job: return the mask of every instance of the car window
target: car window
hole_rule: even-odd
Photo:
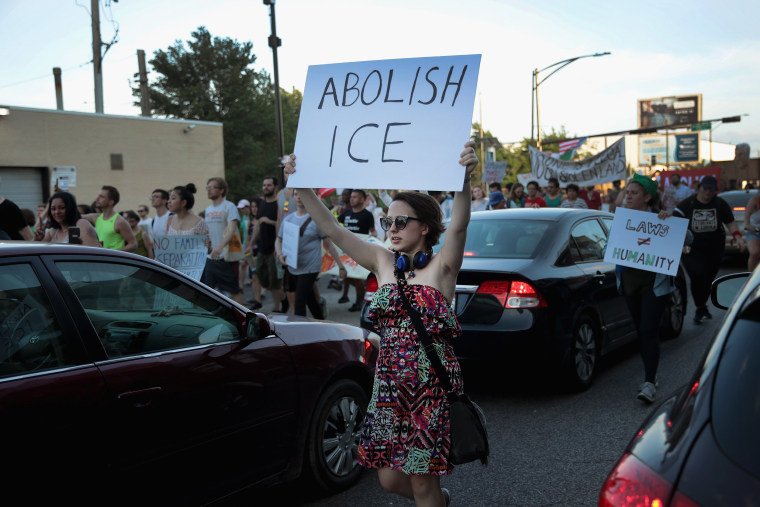
[[[127,264],[82,262],[56,262],[57,266],[78,297],[110,358],[240,339],[241,333],[232,309],[204,294],[177,278],[149,269]]]
[[[746,207],[749,201],[752,196],[757,194],[757,192],[729,192],[725,193],[718,194],[718,196],[725,200],[731,207],[732,209],[735,207]]]
[[[32,266],[27,264],[0,265],[0,377],[52,369],[77,364],[77,358],[64,338],[50,303]]]
[[[760,370],[760,299],[743,312],[731,331],[724,348],[717,372],[713,396],[712,414],[716,439],[720,446],[732,460],[756,476],[760,477],[760,454],[756,453],[760,446]]]
[[[597,261],[603,259],[603,252],[607,242],[607,233],[597,220],[586,220],[574,226],[571,232],[571,254],[574,262],[580,262]]]
[[[468,226],[467,235],[464,251],[464,255],[470,257],[499,258],[534,258],[537,252],[537,247],[552,222],[533,220],[524,220],[520,221],[508,219],[506,220],[472,220]],[[443,234],[438,244],[443,244]]]

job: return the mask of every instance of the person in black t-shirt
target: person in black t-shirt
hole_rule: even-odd
[[[352,232],[359,234],[367,234],[372,236],[376,236],[375,223],[372,213],[365,209],[366,193],[360,189],[353,189],[351,193],[350,202],[351,208],[344,211],[339,215],[338,220],[347,229]],[[344,281],[343,294],[338,303],[344,303],[349,301],[348,294],[349,286],[354,285],[356,292],[356,297],[355,302],[349,309],[349,311],[360,311],[362,302],[364,295],[364,280],[347,277]]]
[[[682,257],[685,266],[690,279],[691,291],[696,308],[694,320],[695,324],[700,324],[706,319],[713,318],[706,306],[710,295],[711,285],[718,272],[725,247],[724,223],[732,234],[740,249],[744,249],[743,237],[736,224],[731,208],[728,203],[717,195],[717,179],[709,175],[702,178],[699,184],[697,193],[681,201],[673,211],[672,215],[689,219],[689,228],[694,237],[689,252]]]
[[[0,233],[0,239],[21,240],[31,241],[34,237],[19,207],[13,202],[0,196]]]
[[[277,235],[277,225],[279,210],[277,198],[277,188],[278,182],[275,177],[270,176],[263,178],[262,189],[264,198],[258,202],[258,212],[254,221],[254,227],[250,242],[257,245],[257,254],[254,261],[257,277],[262,288],[270,291],[273,303],[273,312],[280,312],[283,295],[282,286],[282,281],[275,254],[275,242]]]

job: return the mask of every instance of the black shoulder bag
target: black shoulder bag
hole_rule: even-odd
[[[458,394],[454,392],[448,374],[436,352],[432,341],[423,324],[418,312],[413,309],[403,289],[407,283],[399,283],[398,287],[401,299],[414,325],[425,352],[439,379],[440,383],[446,392],[450,408],[451,447],[450,452],[450,459],[453,464],[458,465],[467,463],[479,459],[483,465],[487,465],[489,454],[489,447],[485,416],[481,408],[464,393]]]

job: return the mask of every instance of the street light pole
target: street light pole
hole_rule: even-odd
[[[554,74],[568,65],[580,59],[586,58],[603,56],[611,54],[610,52],[603,52],[587,55],[579,56],[556,62],[540,70],[536,69],[533,72],[533,92],[532,97],[535,97],[535,106],[536,124],[538,132],[537,135],[537,148],[541,151],[541,136],[539,105],[538,92],[539,85],[545,81]],[[539,73],[543,72],[554,67],[558,67],[545,77],[539,81]],[[531,141],[533,138],[533,108],[532,106],[531,133]]]
[[[281,44],[281,40],[276,34],[275,5],[275,0],[263,0],[263,4],[270,7],[271,33],[268,39],[268,45],[272,48],[273,54],[274,78],[275,96],[276,118],[278,138],[278,152],[280,161],[283,160],[285,151],[284,144],[284,136],[282,112],[279,83],[277,49]],[[284,181],[283,169],[281,168],[280,181]]]

